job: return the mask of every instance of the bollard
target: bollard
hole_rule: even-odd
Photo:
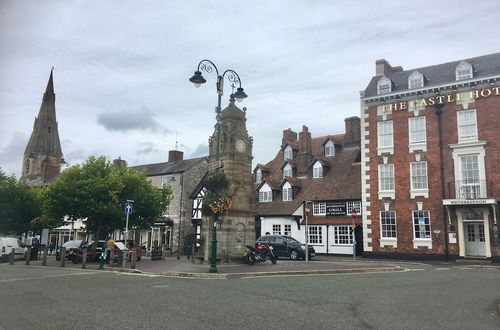
[[[66,253],[66,249],[67,248],[63,247],[62,246],[60,255],[61,261],[61,265],[59,266],[64,267],[65,267]]]
[[[82,269],[86,269],[87,257],[87,251],[85,250],[83,250],[82,261]]]
[[[105,269],[104,268],[104,265],[106,257],[105,256],[105,252],[101,252],[99,258],[99,265],[98,269],[101,270]]]
[[[131,259],[131,268],[134,269],[136,268],[136,260],[137,258],[136,253],[136,249],[134,249],[132,250]]]
[[[122,266],[124,268],[126,268],[126,264],[128,257],[128,251],[126,248],[124,251],[123,249],[122,256],[123,261]]]
[[[45,246],[43,251],[42,260],[42,265],[45,266],[46,266],[47,260],[48,248],[49,247]]]
[[[15,252],[15,248],[12,248],[10,255],[10,264],[13,265],[14,263]]]
[[[196,243],[193,243],[191,253],[191,258],[192,258],[191,262],[194,263],[195,263],[195,255]]]
[[[29,246],[27,251],[25,261],[26,259],[26,265],[29,265],[30,264],[31,252],[31,246]]]
[[[165,245],[162,245],[162,251],[161,249],[162,254],[161,256],[161,260],[165,260]]]

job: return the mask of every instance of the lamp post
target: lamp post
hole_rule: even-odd
[[[221,111],[221,99],[223,94],[224,82],[225,76],[231,82],[239,85],[236,92],[231,94],[239,103],[248,96],[246,94],[241,86],[241,80],[238,74],[233,70],[229,69],[220,74],[215,64],[211,60],[205,59],[199,62],[197,69],[189,80],[191,82],[197,87],[206,82],[206,79],[201,75],[201,70],[211,74],[214,70],[217,76],[216,89],[218,96],[218,103],[215,110],[216,114],[216,162],[220,163],[220,135],[221,117],[220,119]],[[214,217],[212,241],[211,254],[211,260],[209,272],[212,273],[217,273],[216,261],[217,249],[217,224],[216,217]]]
[[[310,209],[307,210],[309,211],[305,211],[305,217],[306,223],[305,234],[306,238],[305,242],[306,247],[305,248],[305,261],[308,262],[309,260],[308,240],[308,214],[310,213]],[[306,209],[308,204],[313,204],[313,201],[304,201],[304,206]]]

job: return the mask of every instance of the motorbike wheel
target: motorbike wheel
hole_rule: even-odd
[[[276,261],[276,257],[272,256],[271,255],[270,259],[272,263],[272,264],[276,264],[277,260]]]
[[[247,259],[247,263],[250,265],[253,265],[255,261],[253,256],[250,254],[248,254],[246,258]]]

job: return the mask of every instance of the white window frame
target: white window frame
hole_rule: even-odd
[[[163,175],[161,178],[162,182],[162,186],[172,185],[172,182],[175,182],[175,176],[173,175]]]
[[[335,156],[335,147],[334,143],[330,140],[325,144],[324,149],[325,158],[326,157]]]
[[[260,183],[262,180],[262,172],[260,168],[256,170],[256,179],[255,183]]]
[[[170,214],[170,204],[166,206],[164,212],[162,216],[164,217],[168,217]]]
[[[353,231],[351,226],[347,225],[337,225],[333,226],[333,245],[352,246],[353,244]]]
[[[313,178],[323,178],[323,166],[320,161],[316,161],[313,166]]]
[[[322,226],[308,226],[307,230],[308,234],[308,244],[314,245],[315,244],[323,244],[322,236]]]
[[[315,216],[326,215],[326,202],[314,202],[313,205],[313,215]]]
[[[462,110],[457,111],[458,142],[467,141],[477,141],[478,137],[477,122],[476,109],[468,109]]]
[[[456,67],[455,72],[456,76],[456,80],[464,80],[473,78],[473,69],[472,65],[466,62],[462,62]]]
[[[428,170],[427,161],[421,161],[417,162],[410,162],[410,176],[411,188],[410,192],[411,198],[415,198],[417,196],[422,196],[428,198],[429,189],[428,188]]]
[[[266,183],[259,189],[259,202],[272,202],[272,190],[270,186]]]
[[[377,83],[377,92],[379,95],[383,94],[387,94],[391,92],[392,90],[392,83],[390,79],[388,77],[384,76],[380,78]]]
[[[293,190],[291,184],[288,182],[287,182],[283,185],[282,190],[282,200],[285,201],[292,201],[293,197]]]
[[[286,161],[288,159],[293,159],[293,149],[288,145],[284,150],[284,161]]]
[[[281,224],[272,224],[272,235],[281,235]]]
[[[290,236],[291,234],[291,226],[292,228],[291,224],[284,224],[284,228],[283,235],[286,236]]]
[[[427,140],[426,139],[426,116],[417,116],[415,117],[409,117],[408,120],[409,142],[410,146],[411,145],[419,144],[418,145],[426,144]]]
[[[459,198],[470,199],[485,198],[486,196],[484,186],[485,186],[484,181],[479,180],[481,176],[480,163],[480,154],[465,154],[459,156],[460,164],[460,176],[461,180],[457,183]],[[471,158],[475,161],[470,162]],[[471,165],[475,165],[473,169]]]
[[[474,154],[478,154],[479,181],[481,184],[481,192],[484,196],[488,196],[486,181],[486,167],[485,162],[486,152],[485,148],[487,143],[486,141],[477,141],[479,142],[459,143],[450,145],[450,147],[453,151],[452,156],[454,163],[454,176],[457,180],[455,188],[455,198],[460,199],[460,183],[466,180],[463,176],[461,168],[461,157]]]
[[[389,240],[393,239],[397,240],[397,231],[396,212],[394,211],[388,210],[390,211],[380,211],[380,221],[381,239],[389,239]]]
[[[286,164],[283,169],[283,179],[288,176],[289,177],[293,177],[293,169],[291,165],[290,164]]]
[[[423,75],[419,72],[417,71],[415,71],[411,73],[408,78],[408,88],[411,89],[415,89],[420,88],[424,86],[424,79]]]
[[[356,209],[356,215],[361,215],[362,213],[362,206],[361,201],[348,201],[350,202],[346,202],[346,211],[347,215],[352,215],[352,209]]]
[[[378,147],[377,150],[379,156],[383,153],[389,153],[394,154],[394,141],[393,120],[386,120],[384,121],[377,121],[377,145]]]
[[[388,164],[379,164],[378,169],[379,199],[386,197],[390,198],[395,199],[395,185],[394,166],[393,162]]]
[[[412,219],[414,236],[414,240],[432,240],[432,230],[430,220],[430,210],[412,210]],[[420,225],[419,220],[421,217],[425,219],[424,225]],[[422,236],[422,231],[420,230],[420,226],[423,226],[424,229],[423,234],[424,237],[419,237]]]

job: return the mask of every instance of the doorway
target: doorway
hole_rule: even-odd
[[[484,223],[480,222],[464,222],[465,246],[465,252],[466,256],[481,257],[486,257],[486,245],[485,238]]]

